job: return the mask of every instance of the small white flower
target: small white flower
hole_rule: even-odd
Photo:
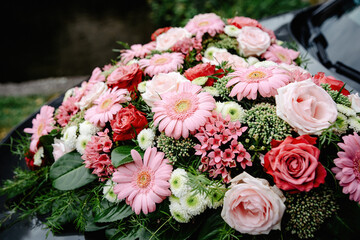
[[[338,112],[342,113],[347,116],[349,117],[350,116],[356,116],[356,113],[354,109],[353,111],[353,109],[341,104],[337,104],[337,108]]]
[[[193,84],[201,86],[203,85],[207,82],[208,78],[206,77],[199,77],[197,78],[192,81],[192,85]]]
[[[77,133],[77,126],[70,126],[64,129],[63,137],[60,139],[63,140],[66,147],[68,149],[74,150],[76,145]]]
[[[181,197],[188,193],[190,190],[188,185],[187,184],[188,178],[187,174],[185,170],[180,168],[178,168],[172,172],[169,182],[170,184],[170,188],[173,195],[177,197]]]
[[[36,153],[35,152],[34,158],[34,162],[33,164],[37,166],[41,166],[43,157],[44,157],[44,151],[43,147],[40,147]]]
[[[60,139],[54,139],[54,143],[52,144],[53,150],[53,152],[52,153],[55,161],[59,159],[60,157],[69,152],[73,150],[72,149],[68,149],[64,143],[64,141]]]
[[[214,47],[209,47],[209,49],[208,47],[204,53],[204,58],[202,58],[203,62],[209,62],[214,60],[213,55],[215,54],[213,53],[220,52],[227,52],[227,50],[225,49]]]
[[[67,90],[64,96],[63,101],[63,102],[67,100],[69,97],[73,96],[74,92],[74,88],[70,88],[72,89]]]
[[[79,124],[79,131],[80,135],[88,135],[92,136],[94,135],[101,130],[101,129],[89,122],[90,121],[85,120],[85,121]]]
[[[249,56],[251,57],[249,57],[246,59],[249,64],[249,65],[253,65],[259,62],[259,60],[255,57]]]
[[[341,134],[346,133],[346,132],[348,128],[348,121],[347,117],[343,114],[338,112],[337,119],[335,122],[334,129],[333,127],[335,133]]]
[[[145,129],[144,129],[138,134],[137,139],[138,142],[140,147],[142,150],[146,150],[148,147],[152,147],[154,144],[154,142],[155,134],[153,130],[149,128]]]
[[[182,204],[178,203],[174,202],[176,203],[171,203],[169,206],[170,212],[172,216],[173,216],[175,220],[181,223],[187,223],[190,221],[191,217],[187,212],[181,205]]]
[[[103,188],[103,194],[105,198],[106,199],[110,202],[115,203],[115,202],[119,202],[120,201],[117,197],[117,195],[113,192],[114,182],[113,182],[109,179],[106,183],[104,187]]]
[[[222,116],[226,119],[227,115],[231,115],[230,116],[231,121],[238,121],[242,122],[243,121],[246,114],[244,110],[238,103],[234,102],[225,102],[223,107],[221,111]]]
[[[240,29],[233,25],[226,25],[224,29],[225,34],[226,34],[231,37],[238,37],[238,36],[240,33],[241,32]]]
[[[351,103],[351,107],[355,112],[360,113],[360,98],[358,94],[359,93],[354,93],[356,94],[350,94],[348,97]]]
[[[133,59],[131,60],[130,61],[126,63],[126,65],[130,65],[136,63],[138,63],[140,61],[136,59]]]
[[[170,195],[169,198],[170,204],[175,203],[181,204],[180,203],[180,199],[177,197],[173,195]]]
[[[195,216],[200,214],[206,209],[207,205],[207,201],[205,196],[201,194],[196,194],[193,192],[189,192],[184,196],[180,198],[180,201],[181,205],[190,215]]]
[[[218,97],[219,96],[219,92],[215,87],[205,86],[202,90],[209,93],[214,97]]]
[[[265,67],[265,68],[273,66],[277,66],[278,64],[272,61],[260,61],[262,62],[258,62],[254,64],[253,65],[253,66],[258,68],[261,67]]]
[[[138,89],[140,93],[144,93],[146,91],[146,87],[147,81],[142,81],[144,82],[140,82],[138,85]]]
[[[356,132],[360,132],[360,119],[359,117],[355,117],[353,116],[348,119],[349,124],[349,128],[353,129]]]
[[[87,144],[91,139],[91,135],[81,135],[77,138],[76,143],[76,149],[82,156],[85,152],[85,149]]]
[[[221,114],[222,111],[225,104],[222,102],[216,102],[216,106],[215,111],[220,114]]]

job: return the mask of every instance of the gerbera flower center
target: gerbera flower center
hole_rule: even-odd
[[[101,103],[100,108],[103,109],[107,109],[111,103],[113,101],[110,99],[106,99],[105,101]]]
[[[154,63],[158,65],[160,65],[164,64],[168,62],[168,59],[166,58],[159,58],[154,61]]]
[[[147,171],[141,171],[137,176],[137,180],[136,182],[138,186],[138,187],[143,188],[147,188],[151,181],[151,176],[149,172]]]
[[[191,104],[190,100],[184,99],[186,100],[181,100],[176,103],[174,107],[174,109],[177,113],[181,113],[186,112],[189,108],[190,110]]]
[[[209,22],[207,21],[203,21],[197,24],[199,25],[197,26],[201,27],[209,25]]]
[[[37,130],[37,133],[40,137],[41,135],[41,134],[45,126],[44,123],[40,123]]]
[[[266,75],[267,74],[261,71],[255,71],[251,72],[250,74],[248,74],[247,78],[250,80],[254,80],[256,81],[260,79],[265,77]]]

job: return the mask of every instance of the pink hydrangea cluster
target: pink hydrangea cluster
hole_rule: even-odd
[[[101,180],[105,180],[109,176],[115,171],[115,169],[111,162],[109,155],[112,147],[112,142],[108,134],[109,130],[105,128],[105,131],[96,133],[99,136],[92,136],[91,140],[87,144],[85,149],[85,153],[81,156],[84,161],[86,168],[93,169],[92,173],[97,175]]]
[[[201,164],[199,169],[204,172],[208,170],[210,177],[216,178],[220,174],[225,183],[230,182],[231,178],[228,168],[235,168],[238,162],[244,170],[248,166],[252,166],[251,157],[242,144],[238,142],[238,138],[247,130],[247,127],[241,127],[241,123],[239,121],[233,122],[230,121],[230,115],[225,119],[219,114],[213,112],[212,116],[208,118],[207,122],[204,126],[199,128],[198,133],[194,135],[201,143],[194,146],[196,155],[201,155]]]
[[[78,106],[76,105],[76,101],[77,102],[75,97],[70,97],[66,99],[58,109],[57,112],[56,116],[57,122],[62,126],[60,127],[65,127],[68,123],[72,116],[76,114],[79,110]]]

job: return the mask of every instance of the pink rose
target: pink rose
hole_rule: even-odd
[[[160,35],[156,38],[156,50],[163,51],[165,51],[169,49],[175,45],[178,41],[181,41],[185,39],[190,39],[192,34],[185,29],[183,28],[171,28],[171,29],[164,33]]]
[[[291,77],[290,82],[297,82],[306,80],[312,77],[310,73],[304,69],[298,66],[294,65],[289,65],[285,63],[280,63],[279,66],[280,67],[288,71],[290,76]]]
[[[263,26],[256,20],[251,18],[240,16],[241,17],[236,16],[236,17],[229,19],[227,19],[228,24],[233,25],[240,29],[246,26],[256,27],[260,28]]]
[[[118,87],[119,89],[124,88],[126,88],[129,92],[133,92],[137,86],[142,80],[142,77],[143,73],[138,64],[133,64],[129,65],[121,66],[115,69],[107,78],[107,83],[111,88]]]
[[[241,233],[245,233],[253,235],[268,234],[272,229],[276,229],[280,230],[281,220],[285,210],[285,206],[284,204],[285,198],[280,190],[275,186],[271,187],[268,182],[264,179],[255,178],[245,172],[232,179],[230,189],[225,194],[223,208],[221,214],[222,217],[227,224]]]
[[[174,91],[178,91],[179,83],[189,81],[179,73],[177,72],[172,72],[170,73],[161,73],[157,75],[154,76],[150,82],[149,80],[146,84],[146,89],[145,93],[142,94],[142,97],[147,104],[151,107],[153,107],[155,102],[161,99],[160,96],[161,94]]]
[[[267,33],[256,27],[250,27],[246,26],[241,29],[238,37],[237,40],[239,43],[240,50],[242,54],[246,57],[251,56],[255,56],[253,55],[259,56],[263,53],[269,48],[271,41],[270,37]]]
[[[325,90],[318,86],[310,79],[304,81],[291,83],[283,87],[278,89],[278,95],[275,96],[277,109],[277,115],[290,125],[301,135],[307,134],[310,135],[314,134],[317,135],[321,134],[322,130],[328,128],[337,118],[337,109],[336,104]]]
[[[209,62],[215,65],[219,65],[223,62],[228,62],[227,67],[232,67],[232,69],[241,68],[246,68],[250,65],[245,61],[245,59],[236,55],[234,55],[228,52],[215,52],[213,55],[214,60],[213,60]],[[205,58],[203,58],[203,61],[206,62]]]
[[[325,182],[326,171],[322,164],[318,160],[321,151],[313,145],[316,144],[316,139],[307,135],[302,135],[296,138],[288,137],[283,141],[278,141],[274,140],[271,142],[272,148],[264,157],[264,168],[267,173],[273,176],[275,184],[281,189],[295,193],[303,191],[307,192]]]

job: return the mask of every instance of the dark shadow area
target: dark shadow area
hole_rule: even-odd
[[[130,44],[139,43],[146,43],[150,41],[150,36],[154,29],[153,25],[150,19],[150,8],[145,0],[121,1],[108,0],[102,1],[91,0],[67,1],[49,1],[40,0],[36,1],[7,1],[2,4],[2,25],[1,50],[2,54],[1,67],[1,82],[17,82],[48,77],[83,75],[89,75],[94,67],[105,65],[118,56],[112,49],[122,48],[115,41],[122,41]]]

